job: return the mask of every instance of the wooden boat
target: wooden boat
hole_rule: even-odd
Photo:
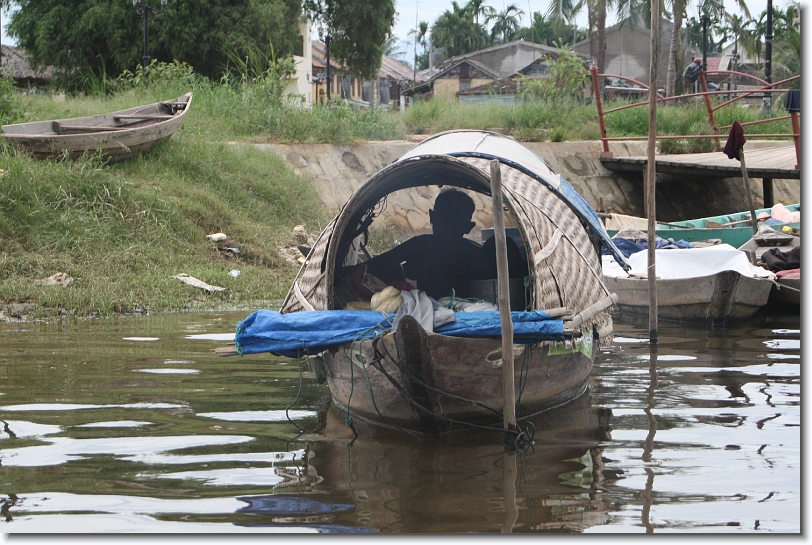
[[[749,219],[750,211],[667,223],[659,222],[655,231],[656,235],[664,239],[684,240],[688,242],[693,242],[718,239],[722,242],[737,248],[746,243],[753,235],[753,229]],[[800,222],[776,225],[778,231],[785,224],[795,229],[800,229]],[[785,206],[788,211],[793,212],[800,210],[800,203]],[[755,210],[757,216],[763,213],[770,214],[773,208],[763,208]],[[607,228],[609,235],[613,236],[617,234],[618,228]],[[640,225],[645,225],[647,221],[643,218],[635,218],[640,220]],[[646,232],[645,228],[639,230]],[[611,213],[604,216],[612,216]]]
[[[658,319],[681,322],[695,322],[718,325],[751,317],[768,302],[772,286],[771,282],[761,279],[747,277],[735,271],[724,271],[714,275],[684,279],[657,280],[657,297]],[[616,293],[619,301],[615,304],[621,312],[647,317],[649,312],[649,297],[648,280],[644,278],[627,278],[605,277],[606,287]]]
[[[2,126],[2,136],[7,142],[39,159],[68,157],[74,161],[86,153],[102,152],[106,159],[112,161],[124,159],[149,148],[158,142],[172,136],[182,125],[192,101],[192,92],[174,99],[106,114],[68,119],[32,122]]]
[[[753,266],[750,272],[746,254],[730,246],[724,245],[692,250],[678,249],[656,251],[657,295],[658,318],[662,320],[720,325],[728,322],[747,319],[767,304],[773,284],[773,274]],[[608,289],[617,294],[616,308],[631,315],[648,316],[650,299],[648,281],[644,274],[647,252],[640,252],[631,256],[629,261],[633,266],[632,275],[617,274],[604,263],[604,280]],[[689,266],[688,261],[694,259],[701,261],[700,254],[709,255],[729,251],[736,261],[728,261],[730,267],[713,265],[716,270],[695,274],[686,274],[681,277],[671,277],[664,267],[673,269],[681,266],[679,261],[685,261],[685,267]]]
[[[801,297],[801,288],[800,269],[793,269],[781,272],[776,271],[776,278],[770,294],[769,303],[772,308],[782,310],[791,313],[796,313],[800,311]],[[746,244],[739,249],[751,253],[754,259],[761,260],[764,253],[772,249],[776,249],[782,252],[788,252],[793,249],[800,246],[800,236],[762,227]]]
[[[786,277],[778,276],[776,279],[776,284],[771,291],[769,302],[774,306],[780,306],[791,310],[797,313],[800,311],[801,300],[801,285],[800,270],[797,277],[793,276]]]
[[[336,309],[336,266],[346,264],[358,250],[354,242],[389,194],[403,189],[453,186],[484,195],[490,195],[490,160],[499,159],[507,213],[517,225],[531,263],[528,273],[529,293],[527,310],[560,310],[563,314],[563,334],[535,344],[514,344],[515,384],[518,399],[517,418],[521,419],[577,398],[585,391],[597,345],[612,334],[611,308],[613,297],[602,282],[598,240],[619,255],[592,208],[560,176],[552,172],[542,159],[509,137],[481,131],[449,131],[429,138],[372,177],[357,190],[317,239],[283,304],[281,314]],[[440,432],[472,424],[500,422],[503,405],[501,337],[454,337],[427,331],[407,315],[396,328],[368,341],[350,342],[327,350],[310,359],[312,365],[325,373],[334,403],[351,416],[420,433]],[[240,332],[236,339],[239,350]]]

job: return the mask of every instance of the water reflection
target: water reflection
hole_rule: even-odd
[[[689,532],[800,532],[800,318],[760,316],[738,327],[711,330],[662,324],[656,353],[647,343],[647,324],[616,323],[616,341],[597,356],[588,395],[535,419],[534,448],[516,453],[506,452],[499,434],[474,431],[417,441],[397,431],[373,427],[356,419],[357,439],[345,424],[346,414],[330,406],[328,391],[298,362],[267,356],[219,358],[212,350],[223,345],[245,313],[222,313],[59,324],[0,324],[0,381],[4,406],[0,406],[0,526],[3,532],[265,532],[378,533]],[[161,342],[134,342],[124,338],[157,339]]]
[[[323,432],[325,440],[311,443],[307,461],[325,481],[315,488],[356,504],[356,522],[364,528],[384,532],[520,532],[546,530],[580,531],[590,526],[607,523],[610,508],[602,499],[602,487],[616,478],[618,474],[604,475],[600,453],[600,443],[610,439],[611,411],[591,406],[589,395],[584,395],[566,408],[553,410],[536,421],[535,447],[526,452],[506,454],[499,434],[470,432],[409,443],[398,432],[385,432],[356,421],[359,436],[356,440],[344,421],[345,415],[332,407],[327,413]]]

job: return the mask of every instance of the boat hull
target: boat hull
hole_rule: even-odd
[[[778,286],[773,286],[771,291],[769,300],[771,304],[780,305],[795,305],[799,306],[801,303],[801,278],[779,278],[776,279]]]
[[[690,243],[714,239],[719,239],[723,243],[738,248],[748,242],[753,236],[752,224],[746,221],[750,216],[750,212],[740,212],[732,214],[674,222],[667,224],[659,224],[655,231],[656,236],[666,239],[683,240]],[[785,225],[789,226],[796,230],[800,229],[800,222],[775,225],[778,230]],[[786,205],[787,210],[792,212],[800,210],[799,204]],[[764,213],[771,214],[772,208],[755,209],[757,215]],[[608,234],[613,237],[617,234],[618,229],[607,229]],[[717,223],[719,227],[711,227]]]
[[[688,322],[703,321],[707,323],[717,324],[746,319],[750,317],[767,303],[772,285],[772,281],[747,277],[735,271],[724,271],[714,275],[683,279],[661,279],[657,281],[657,296],[658,318],[669,321]],[[608,289],[616,293],[618,298],[617,306],[620,311],[636,315],[649,316],[649,299],[648,278],[624,278],[605,276],[604,280]]]
[[[349,343],[324,354],[323,358],[328,382],[334,403],[352,414],[371,421],[422,433],[438,433],[461,427],[463,423],[501,426],[503,405],[501,339],[451,337],[426,332],[410,317],[405,317],[396,331],[385,334],[375,341]],[[572,400],[584,393],[593,362],[591,338],[583,338],[566,348],[564,342],[514,346],[515,375],[514,386],[519,404],[516,416],[521,419]]]
[[[68,157],[72,160],[76,160],[86,153],[100,152],[107,161],[122,160],[144,151],[173,135],[182,125],[192,100],[192,93],[188,94],[170,101],[132,108],[107,114],[80,118],[6,125],[2,127],[2,136],[7,142],[39,159]],[[183,109],[165,119],[144,118],[131,119],[138,116],[167,117],[169,109],[161,104],[176,104],[185,103]],[[68,128],[60,135],[55,129],[57,124]],[[126,122],[120,121],[123,115]]]

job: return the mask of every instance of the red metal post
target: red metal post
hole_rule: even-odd
[[[801,158],[800,149],[801,151],[800,142],[800,135],[799,112],[791,112],[792,126],[794,136],[793,136],[795,147],[797,164],[796,164],[795,168],[800,170],[800,156]]]
[[[592,66],[590,69],[593,86],[593,94],[597,110],[603,150],[600,156],[610,158],[614,156],[609,150],[606,127],[602,107],[600,87],[598,77],[597,66]]]
[[[716,146],[716,152],[721,151],[722,148],[718,136],[718,128],[716,123],[710,98],[706,80],[704,70],[700,72],[699,77],[703,93],[706,93],[703,95],[710,125],[713,132],[718,138],[715,138]]]

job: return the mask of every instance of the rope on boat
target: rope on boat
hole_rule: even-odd
[[[369,376],[366,369],[367,365],[362,353],[361,347],[359,350],[358,357],[365,375],[373,405],[378,415],[392,426],[416,439],[421,439],[421,438],[408,431],[389,419],[381,413],[376,403],[374,393]],[[381,337],[379,336],[373,338],[373,342]],[[352,352],[349,357],[352,361]],[[363,341],[362,339],[359,344],[362,345]]]
[[[363,338],[368,332],[377,330],[380,326],[380,323],[358,334],[351,344],[349,356],[350,364],[350,392],[347,404],[347,416],[345,423],[353,432],[356,439],[359,436],[354,426],[354,421],[351,412],[351,401],[354,391],[354,369],[353,354],[356,342],[361,346],[358,351],[359,361],[364,372],[368,383],[373,404],[376,410],[380,416],[388,421],[394,426],[408,434],[414,436],[387,419],[381,414],[375,402],[374,395],[368,375],[366,371],[366,363],[363,357],[362,348]]]
[[[295,426],[302,434],[305,430],[302,428],[291,419],[289,415],[289,410],[298,400],[301,394],[303,385],[303,378],[301,368],[301,363],[302,353],[304,350],[304,342],[303,342],[302,350],[297,355],[297,365],[299,376],[299,385],[297,393],[295,399],[286,407],[285,412],[287,420]]]
[[[376,357],[369,363],[385,375],[405,400],[420,410],[426,412],[435,418],[449,423],[471,428],[513,434],[514,436],[510,442],[516,449],[524,450],[532,446],[535,429],[531,422],[527,422],[523,430],[518,428],[506,430],[492,426],[480,425],[449,418],[438,414],[422,405],[412,398],[394,378],[379,363],[384,359],[388,359],[399,369],[401,373],[412,378],[408,373],[404,372],[398,363],[389,355],[388,350],[386,355],[377,350],[377,341],[382,337],[376,337],[373,341],[373,347]],[[439,390],[414,379],[418,383],[438,393],[483,407],[501,416],[501,412],[478,402]]]
[[[434,392],[457,400],[476,405],[482,408],[493,412],[501,418],[502,412],[477,401],[461,397],[436,388],[422,381],[405,370],[398,364],[396,359],[392,357],[387,348],[383,345],[383,349],[387,354],[382,354],[377,348],[377,338],[373,340],[373,346],[376,356],[370,363],[370,366],[380,362],[384,358],[390,359],[398,369],[401,374],[406,376],[414,382]],[[382,366],[376,366],[377,369],[385,373]]]

